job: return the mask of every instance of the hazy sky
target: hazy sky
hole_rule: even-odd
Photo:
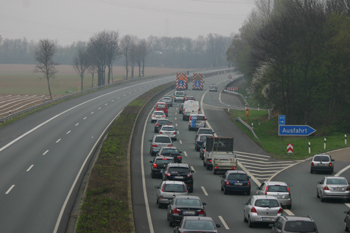
[[[254,6],[254,0],[0,0],[0,35],[4,38],[15,39],[25,37],[29,40],[49,39],[56,40],[61,45],[68,45],[75,41],[88,41],[92,35],[104,30],[111,30],[118,31],[121,36],[128,34],[137,36],[141,38],[146,38],[151,35],[158,36],[168,36],[173,37],[177,36],[195,38],[200,35],[205,36],[212,33],[228,36],[232,33],[237,33],[242,24],[246,20]]]

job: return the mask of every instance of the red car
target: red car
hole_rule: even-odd
[[[168,107],[166,103],[164,102],[158,102],[157,104],[156,102],[155,111],[163,111],[165,114],[167,118],[168,116]]]

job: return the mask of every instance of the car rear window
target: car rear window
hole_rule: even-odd
[[[163,153],[178,154],[179,152],[179,150],[177,149],[163,149],[162,152]]]
[[[164,127],[164,126],[160,129],[163,131],[174,131],[174,127]]]
[[[167,170],[170,172],[173,172],[178,173],[176,172],[181,173],[189,173],[189,169],[185,167],[171,167]]]
[[[184,185],[180,184],[165,184],[163,190],[166,192],[185,192],[186,190]]]
[[[158,103],[157,108],[166,108],[166,105],[164,104],[159,104]]]
[[[167,124],[170,122],[166,120],[158,120],[158,122],[156,123],[161,124]]]
[[[215,230],[215,227],[212,221],[194,220],[186,220],[185,225],[184,223],[184,228],[194,230]]]
[[[201,205],[200,201],[196,199],[197,200],[189,199],[178,199],[176,200],[176,204],[177,206],[186,207],[192,207],[196,206],[197,207],[201,206]]]
[[[208,129],[204,129],[206,130],[200,130],[199,129],[198,134],[212,134],[212,130]]]
[[[207,136],[201,136],[200,139],[201,143],[202,142],[206,141]]]
[[[260,207],[278,207],[280,206],[278,201],[274,199],[258,199],[260,200],[256,200],[255,205],[255,206]]]
[[[184,92],[176,92],[176,95],[184,95]]]
[[[284,230],[290,232],[313,232],[317,231],[317,230],[316,226],[314,222],[302,221],[287,221],[285,225]]]
[[[270,185],[269,187],[268,185],[268,190],[266,191],[271,192],[288,192],[287,186],[274,185]]]
[[[171,139],[167,137],[156,137],[155,140],[155,142],[164,143],[171,143]]]
[[[196,116],[196,119],[199,120],[205,120],[205,117],[203,116]]]
[[[170,101],[171,101],[171,98],[167,97],[166,97],[164,98],[163,99],[163,100]]]
[[[154,112],[154,115],[165,115],[161,112]]]
[[[328,178],[326,182],[328,184],[333,185],[331,184],[338,185],[346,185],[348,184],[346,180],[344,179],[332,179]]]
[[[174,160],[170,159],[165,158],[161,159],[158,159],[156,160],[156,164],[167,164],[172,162]]]
[[[314,159],[314,161],[329,162],[330,160],[328,156],[315,156]]]
[[[248,178],[246,174],[231,174],[228,176],[228,180],[234,180],[243,181],[248,180]]]

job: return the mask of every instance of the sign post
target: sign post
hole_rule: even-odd
[[[248,122],[249,110],[250,109],[246,108],[246,122],[248,125]]]

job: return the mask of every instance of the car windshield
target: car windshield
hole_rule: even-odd
[[[154,112],[154,115],[164,115],[164,113],[162,112]]]
[[[166,124],[171,123],[169,121],[165,120],[158,120],[157,123],[160,124]]]
[[[333,178],[328,178],[326,182],[326,184],[333,185],[346,185],[348,184],[346,180],[345,179]]]
[[[228,180],[234,180],[243,181],[248,180],[248,178],[246,174],[231,174],[228,176]]]
[[[210,129],[201,129],[203,130],[199,130],[198,133],[199,134],[212,134],[212,130]]]
[[[163,191],[166,192],[185,192],[186,190],[184,185],[180,184],[165,184],[163,188]]]
[[[314,161],[329,162],[329,157],[327,156],[315,156],[314,159]]]
[[[164,131],[175,131],[174,128],[175,127],[162,127],[161,130]]]
[[[164,104],[159,104],[158,103],[157,108],[166,108],[166,105]]]
[[[177,206],[186,207],[197,207],[201,206],[200,200],[194,199],[196,200],[192,199],[178,199],[176,200],[176,204]]]
[[[202,142],[206,141],[206,137],[208,136],[201,136],[200,139],[201,143]]]
[[[168,153],[169,154],[178,154],[179,153],[178,149],[164,149],[160,152],[162,152],[162,154]]]
[[[255,206],[260,207],[278,207],[280,206],[278,201],[274,199],[258,199],[260,200],[256,200],[255,205]]]
[[[186,220],[184,226],[185,229],[202,230],[215,230],[215,227],[212,221],[194,220]]]
[[[269,187],[268,185],[268,190],[266,191],[271,192],[288,192],[287,186],[274,185],[270,185]]]
[[[193,116],[198,120],[205,120],[205,117],[204,116],[200,116],[196,115],[198,116]]]
[[[317,231],[316,227],[314,222],[302,221],[287,221],[285,225],[284,230],[288,232],[300,232],[298,233],[305,232],[313,232]]]
[[[169,98],[163,98],[164,101],[171,101],[171,99]]]
[[[154,142],[165,143],[171,143],[171,139],[168,137],[156,137],[154,141]]]
[[[161,159],[158,159],[156,160],[156,164],[167,164],[172,162],[174,160],[170,159],[165,158]]]
[[[177,92],[176,95],[180,95],[180,96],[185,94],[183,93],[185,92]]]
[[[189,173],[189,169],[185,167],[171,167],[167,170],[171,173]]]

